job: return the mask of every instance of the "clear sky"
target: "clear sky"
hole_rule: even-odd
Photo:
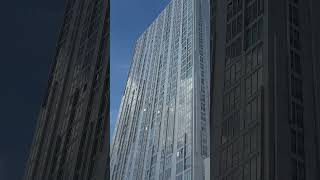
[[[111,91],[110,98],[110,118],[111,120],[110,125],[111,139],[117,118],[118,112],[120,106],[121,98],[123,94],[133,53],[133,49],[135,41],[146,28],[151,24],[170,1],[171,0],[111,0],[111,10],[110,19],[111,23],[110,30],[110,43],[111,47],[110,52],[111,69],[110,80]]]
[[[0,7],[0,20],[1,24],[0,33],[0,52],[1,56],[0,65],[0,143],[0,180],[19,180],[23,179],[26,162],[32,141],[41,101],[47,85],[49,66],[55,54],[55,47],[59,33],[59,28],[62,24],[63,16],[64,0],[44,0],[46,1],[32,0],[25,1],[17,0],[12,0],[8,1],[2,1]]]

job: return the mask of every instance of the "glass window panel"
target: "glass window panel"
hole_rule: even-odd
[[[250,180],[250,162],[249,162],[245,164],[244,167],[244,174],[243,172],[244,176],[243,178],[245,179],[243,180]]]
[[[256,72],[252,74],[252,94],[255,94],[257,91],[258,86],[258,82],[256,81],[258,81],[258,77],[256,76],[258,76],[258,72]]]
[[[251,133],[251,139],[250,143],[251,153],[253,153],[257,151],[257,129],[254,129]]]
[[[246,80],[246,91],[247,97],[250,97],[251,95],[251,89],[252,91],[251,87],[252,89],[251,84],[251,77],[248,77]]]
[[[304,151],[305,153],[304,148],[304,137],[302,133],[298,133],[298,140],[297,138],[298,142],[297,145],[298,143],[298,154],[302,157],[304,157]]]
[[[255,98],[252,102],[252,121],[256,121],[257,119],[257,98]]]
[[[291,152],[296,153],[296,132],[293,130],[291,130]]]
[[[178,174],[183,171],[183,161],[182,161],[178,162],[178,164],[176,166],[176,174]]]
[[[258,71],[258,83],[257,81],[258,85],[258,90],[260,90],[260,89],[263,85],[263,70],[261,67]]]
[[[255,157],[251,159],[251,180],[257,180],[257,174],[256,169],[257,171],[256,157]]]

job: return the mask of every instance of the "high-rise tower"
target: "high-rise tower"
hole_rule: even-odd
[[[213,8],[212,17],[212,28],[216,29],[212,31],[213,43],[212,47],[214,62],[211,76],[213,84],[212,88],[211,135],[213,139],[212,158],[212,179],[219,180],[233,179],[246,180],[315,180],[320,179],[319,170],[319,124],[320,120],[319,111],[319,49],[320,37],[319,24],[316,20],[319,16],[320,3],[316,0],[212,0],[211,4]]]
[[[209,156],[209,87],[209,56],[209,0],[172,0],[161,14],[139,38],[136,42],[133,58],[124,94],[122,100],[115,132],[111,149],[111,180],[133,180],[152,179],[161,180],[166,179],[204,180],[205,159]]]
[[[57,50],[49,76],[48,87],[40,110],[39,117],[27,165],[25,175],[25,180],[36,180],[55,179],[59,180],[98,179],[104,179],[108,174],[109,137],[107,132],[109,120],[109,1],[103,0],[68,0],[66,3],[64,20],[57,46]]]

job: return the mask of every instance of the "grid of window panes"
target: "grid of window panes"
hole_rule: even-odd
[[[177,140],[175,156],[176,168],[176,179],[182,179],[184,175],[184,179],[191,179],[192,149],[192,136],[191,129],[192,125],[193,105],[193,47],[193,21],[194,17],[193,12],[193,0],[185,0],[181,1],[182,5],[182,30],[181,37],[182,53],[180,65],[180,78],[179,76],[180,84],[178,94],[177,109],[178,107],[177,118],[177,136]]]
[[[262,63],[263,51],[263,43],[261,38],[263,33],[263,18],[264,0],[228,0],[226,3],[227,8],[226,37],[225,73],[224,80],[224,88],[223,119],[221,123],[220,154],[220,162],[219,173],[222,180],[230,179],[249,180],[261,180],[261,120],[263,92],[263,67]],[[246,95],[243,98],[242,94]]]
[[[204,62],[204,53],[205,55],[204,48],[208,47],[204,47],[205,43],[203,33],[204,35],[204,19],[202,15],[203,14],[200,14],[199,21],[199,53],[200,57],[199,61],[200,69],[200,111],[201,126],[200,133],[201,143],[200,141],[201,147],[201,154],[205,157],[209,156],[208,155],[208,143],[207,116],[207,108],[206,104],[208,104],[207,96],[206,96],[208,93],[206,89],[206,81],[208,80],[206,76],[205,76],[208,72],[205,71],[208,69],[204,68],[209,65],[205,60]],[[203,4],[200,4],[200,10],[202,5]]]
[[[304,138],[304,119],[303,96],[303,81],[301,59],[301,49],[300,34],[299,11],[299,0],[287,0],[288,8],[288,25],[289,41],[289,45],[290,69],[289,67],[290,77],[289,81],[290,87],[290,102],[289,107],[291,107],[291,113],[289,121],[290,126],[291,148],[291,180],[305,180],[305,161]]]
[[[116,180],[121,179],[139,180],[143,179],[154,180],[163,180],[172,179],[191,180],[193,172],[192,140],[193,138],[192,129],[194,109],[193,102],[195,92],[193,88],[195,79],[194,74],[194,54],[195,50],[194,43],[194,24],[195,16],[194,9],[196,0],[172,0],[158,17],[140,37],[137,41],[135,46],[133,59],[119,113],[118,120],[111,150],[111,179]],[[201,71],[203,84],[203,88],[207,87],[206,71]],[[205,68],[207,61],[203,56],[201,59],[201,69]],[[206,95],[207,89],[202,94]],[[207,109],[206,105],[201,109]],[[203,143],[205,149],[207,145]],[[204,49],[203,45],[200,48]]]

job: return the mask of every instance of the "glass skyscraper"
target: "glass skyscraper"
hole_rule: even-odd
[[[205,178],[205,159],[209,157],[209,79],[210,70],[209,13],[209,0],[172,0],[158,17],[136,41],[133,58],[119,112],[111,149],[111,158],[110,171],[112,180],[143,180],[147,179],[158,180],[166,179],[189,180],[201,180]]]
[[[213,86],[211,103],[212,103],[210,130],[212,146],[211,151],[211,179],[220,180],[320,180],[320,174],[320,113],[319,79],[320,57],[320,31],[319,18],[320,0],[211,0],[211,8],[212,40],[212,57],[215,61],[212,71],[211,81]]]
[[[57,44],[56,55],[53,59],[46,92],[41,105],[38,120],[25,171],[24,180],[51,180],[108,179],[109,175],[109,161],[108,156],[110,147],[108,134],[109,124],[109,13],[109,0],[66,0],[64,15],[64,19]]]

